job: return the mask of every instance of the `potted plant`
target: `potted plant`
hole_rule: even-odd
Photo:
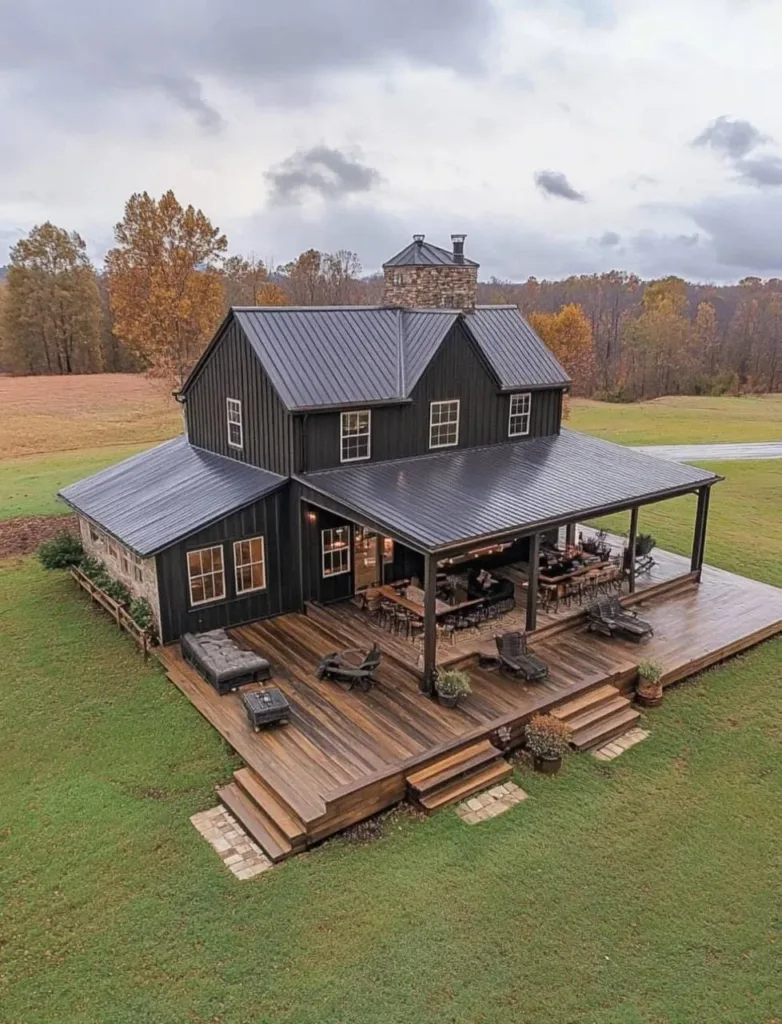
[[[656,541],[652,534],[645,533],[638,533],[636,539],[636,556],[642,558],[648,556],[656,545]]]
[[[551,715],[539,714],[532,718],[525,728],[526,745],[533,756],[535,769],[543,773],[553,774],[559,771],[564,754],[568,751],[572,730],[568,724]]]
[[[454,669],[437,673],[435,686],[440,704],[449,707],[456,707],[461,697],[469,695],[471,691],[468,674],[464,670]]]
[[[658,706],[663,700],[662,668],[657,662],[649,661],[644,661],[639,664],[636,688],[636,698],[639,704],[646,707]]]

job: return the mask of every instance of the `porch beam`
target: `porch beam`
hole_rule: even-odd
[[[639,508],[640,507],[636,506],[631,509],[629,533],[628,535],[629,557],[628,574],[629,594],[635,593],[636,585],[636,546],[638,530]]]
[[[698,489],[698,499],[696,513],[691,562],[691,571],[696,572],[700,575],[703,567],[710,495],[710,487],[706,486]]]
[[[530,537],[529,562],[526,614],[526,631],[530,632],[536,629],[539,569],[540,541],[540,533],[535,533]]]
[[[420,684],[421,691],[430,695],[434,694],[434,683],[436,671],[436,655],[437,641],[436,618],[436,592],[437,558],[428,554],[425,558],[424,581],[424,652],[423,677]]]

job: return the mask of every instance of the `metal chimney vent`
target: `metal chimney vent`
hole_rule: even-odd
[[[425,238],[425,234],[413,234],[413,239],[418,245],[422,245]]]
[[[464,263],[464,242],[466,238],[466,234],[451,234],[453,258],[455,263]]]

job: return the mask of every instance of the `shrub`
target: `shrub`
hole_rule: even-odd
[[[127,587],[120,581],[109,577],[109,581],[101,587],[107,595],[112,598],[120,604],[126,607],[131,603],[131,594]]]
[[[129,614],[139,628],[146,632],[149,635],[154,637],[155,633],[155,624],[150,603],[146,598],[135,598],[130,602]]]
[[[537,757],[555,758],[563,756],[568,750],[572,731],[569,725],[550,715],[535,715],[525,727],[525,733],[526,745],[533,755]]]
[[[101,589],[104,589],[112,580],[103,562],[97,559],[87,556],[82,561],[79,567],[86,576]]]
[[[462,697],[470,694],[471,690],[469,676],[465,671],[457,669],[451,669],[438,674],[436,682],[436,688],[438,692],[446,696]]]
[[[60,569],[80,563],[84,556],[83,546],[79,538],[75,535],[67,531],[60,531],[51,539],[41,544],[38,549],[37,554],[43,566],[47,569]]]
[[[662,666],[658,663],[653,661],[642,661],[638,667],[638,675],[641,680],[649,684],[654,685],[660,682],[663,672]]]

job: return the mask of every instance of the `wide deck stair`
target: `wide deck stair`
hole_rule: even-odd
[[[218,790],[219,799],[250,836],[273,862],[277,862],[303,850],[306,845],[306,828],[299,816],[281,800],[279,794],[271,790],[255,772],[247,767],[232,773],[235,781]]]
[[[571,745],[579,752],[599,747],[618,737],[637,724],[641,715],[632,705],[630,699],[622,695],[617,688],[611,685],[604,685],[588,691],[550,711],[553,716],[567,723],[572,729]]]
[[[430,813],[457,802],[463,801],[476,793],[505,781],[511,775],[512,767],[504,758],[501,751],[488,740],[484,739],[444,756],[407,776],[408,793],[414,802]]]

